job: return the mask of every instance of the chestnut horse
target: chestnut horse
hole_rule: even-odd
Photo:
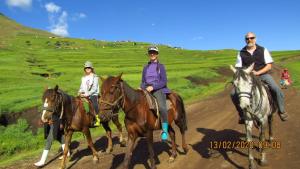
[[[83,105],[83,102],[80,97],[74,97],[67,94],[58,88],[57,84],[54,89],[47,89],[44,91],[42,99],[44,104],[43,108],[42,117],[41,117],[43,122],[51,121],[52,114],[58,114],[61,120],[64,127],[65,137],[65,146],[63,154],[63,157],[60,168],[63,169],[66,167],[66,163],[67,153],[69,150],[69,146],[71,141],[72,135],[74,131],[78,131],[83,132],[87,139],[88,144],[92,151],[93,155],[93,160],[98,162],[99,158],[97,152],[93,144],[89,128],[94,115],[86,112]],[[93,109],[91,105],[90,110]]]
[[[154,169],[156,168],[154,159],[153,140],[153,131],[156,130],[161,129],[161,124],[159,120],[155,114],[149,108],[145,95],[144,91],[140,90],[136,90],[130,87],[126,82],[121,79],[122,74],[116,77],[111,77],[111,76],[106,79],[101,78],[102,80],[101,92],[100,109],[102,112],[114,110],[117,107],[121,107],[125,114],[125,125],[128,132],[128,149],[125,156],[124,163],[124,168],[128,168],[132,155],[136,139],[139,137],[147,137],[148,148],[150,155],[151,168]],[[189,150],[185,141],[185,133],[187,129],[186,114],[184,106],[183,101],[179,95],[173,92],[168,94],[168,98],[171,102],[171,107],[168,111],[169,133],[171,139],[172,145],[171,156],[170,154],[169,160],[170,162],[174,161],[177,155],[176,149],[175,136],[175,132],[171,125],[173,121],[179,127],[182,137],[182,147],[185,153]]]

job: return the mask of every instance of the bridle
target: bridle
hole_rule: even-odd
[[[100,103],[102,103],[110,106],[109,107],[109,108],[104,110],[111,110],[108,115],[110,116],[108,117],[116,116],[113,114],[114,110],[118,110],[120,108],[124,108],[125,100],[124,98],[123,83],[124,82],[120,81],[119,85],[112,85],[112,87],[115,87],[117,92],[118,92],[119,97],[115,100],[111,102],[109,101],[105,101],[107,100],[102,99],[102,96],[100,99]]]
[[[258,103],[256,107],[254,109],[254,99],[256,99],[255,87],[252,83],[252,86],[250,92],[243,92],[239,91],[238,87],[235,86],[235,87],[237,90],[237,92],[236,93],[239,99],[243,97],[248,98],[250,101],[250,105],[252,105],[251,109],[252,110],[247,112],[251,113],[249,114],[256,115],[255,113],[259,110],[262,104],[262,95],[260,92],[260,98]]]
[[[63,99],[63,93],[59,92],[57,92],[55,97],[55,101],[54,106],[50,108],[51,107],[47,107],[43,106],[42,109],[42,111],[45,110],[54,114],[55,113],[59,112],[59,108],[61,103],[61,111],[59,115],[61,120],[63,115],[64,110]]]

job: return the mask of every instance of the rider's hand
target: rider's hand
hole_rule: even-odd
[[[149,86],[145,89],[149,92],[152,92],[153,91],[153,87],[151,86]]]
[[[253,71],[252,70],[253,74],[257,76],[260,75],[259,72],[258,72],[254,70]]]

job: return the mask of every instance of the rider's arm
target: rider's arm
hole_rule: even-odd
[[[238,52],[237,58],[236,62],[235,67],[240,68],[242,67],[242,60],[240,54],[240,52]]]
[[[270,70],[271,70],[272,66],[272,63],[268,63],[270,64],[266,64],[266,66],[258,71],[256,71],[255,75],[260,75],[266,73]]]
[[[146,65],[143,69],[142,76],[142,81],[140,85],[141,89],[146,89],[146,81],[145,77],[146,69]]]
[[[78,93],[79,94],[83,92],[84,92],[84,77],[82,77],[81,82],[81,83]]]

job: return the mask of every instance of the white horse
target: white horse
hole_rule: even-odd
[[[268,125],[269,129],[269,139],[270,143],[273,139],[272,132],[272,116],[276,109],[276,105],[273,101],[270,93],[268,88],[264,85],[260,79],[252,73],[254,65],[253,63],[252,65],[245,69],[235,68],[231,65],[230,68],[234,73],[233,80],[233,84],[236,89],[236,93],[239,99],[239,107],[243,110],[243,114],[245,121],[246,136],[248,141],[249,145],[253,145],[252,136],[252,128],[253,124],[258,128],[260,132],[259,137],[259,148],[261,155],[260,159],[259,164],[263,166],[267,165],[266,152],[264,151],[266,141],[265,140],[265,130]],[[248,146],[249,169],[257,168],[254,162],[254,158],[252,152],[252,146]]]

